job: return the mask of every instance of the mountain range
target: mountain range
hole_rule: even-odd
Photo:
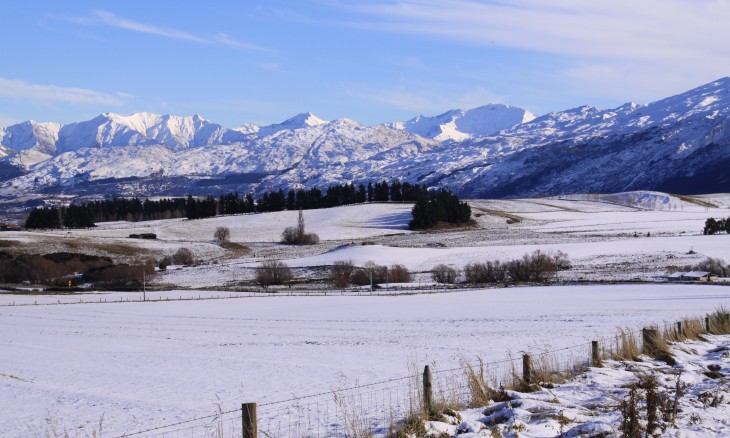
[[[266,126],[246,124],[232,130],[196,115],[189,117],[141,113],[125,116],[106,112],[90,120],[69,124],[25,122],[0,129],[0,200],[6,203],[36,202],[56,196],[79,197],[211,194],[236,190],[240,193],[294,187],[325,186],[334,183],[400,179],[433,187],[445,186],[466,197],[503,197],[555,195],[579,192],[615,192],[640,189],[690,193],[727,191],[730,160],[730,78],[723,78],[689,91],[648,104],[628,103],[610,110],[584,106],[537,117],[522,108],[493,104],[470,110],[453,110],[433,117],[421,116],[405,121],[366,126],[345,118],[328,122],[306,112],[280,123]]]

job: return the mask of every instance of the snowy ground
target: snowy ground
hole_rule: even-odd
[[[202,263],[162,273],[154,280],[157,285],[170,285],[170,291],[146,293],[151,302],[140,302],[141,292],[92,292],[70,295],[0,294],[0,427],[3,436],[44,436],[70,430],[69,436],[118,435],[239,407],[244,400],[264,403],[402,376],[428,363],[440,370],[459,364],[462,357],[501,361],[509,352],[553,350],[613,334],[618,326],[635,328],[713,311],[720,304],[730,308],[730,287],[711,285],[679,285],[659,284],[506,288],[417,295],[371,296],[341,296],[326,287],[316,289],[318,296],[268,296],[215,289],[252,279],[252,268],[267,259],[280,259],[297,269],[297,275],[323,275],[313,267],[348,259],[359,265],[369,261],[384,265],[403,264],[415,271],[426,271],[441,262],[458,268],[469,262],[516,258],[535,249],[567,252],[575,268],[560,273],[560,280],[656,280],[672,265],[696,264],[709,256],[729,259],[730,235],[701,236],[705,219],[730,217],[730,195],[715,195],[687,198],[649,192],[611,195],[576,195],[562,198],[470,201],[477,224],[474,228],[417,234],[406,230],[410,204],[374,204],[304,212],[308,231],[318,233],[323,241],[315,246],[293,247],[277,244],[282,229],[296,224],[296,212],[221,217],[194,221],[174,220],[139,223],[109,223],[92,230],[0,233],[0,250],[20,253],[66,251],[108,255],[118,260],[169,255],[181,247],[190,248]],[[233,242],[249,247],[251,252],[224,249],[213,242],[213,231],[220,226],[230,227]],[[156,232],[156,241],[128,240],[129,233]],[[285,414],[262,408],[267,421],[280,423]],[[274,436],[307,436],[289,431]],[[429,282],[428,274],[421,274],[419,281]],[[197,430],[181,436],[199,436]]]
[[[278,244],[283,229],[296,223],[296,212],[230,216],[198,220],[169,220],[138,223],[117,222],[100,224],[96,229],[47,232],[8,232],[0,234],[0,246],[6,251],[52,252],[57,251],[84,252],[109,256],[122,261],[147,257],[158,259],[183,247],[190,248],[200,262],[197,266],[160,274],[154,281],[172,288],[211,288],[235,285],[252,279],[253,273],[250,269],[266,259],[279,259],[298,267],[328,265],[337,260],[352,260],[359,265],[369,261],[385,265],[400,263],[415,271],[426,271],[441,263],[460,267],[471,262],[517,258],[536,249],[567,252],[575,269],[561,274],[564,280],[653,280],[666,274],[668,267],[696,264],[708,257],[729,258],[730,235],[703,236],[701,232],[707,217],[724,218],[730,216],[730,196],[726,194],[680,197],[653,192],[632,192],[612,195],[574,195],[558,198],[510,200],[469,200],[478,226],[468,229],[444,232],[416,233],[406,230],[411,206],[407,204],[381,204],[359,205],[304,212],[307,230],[319,234],[322,243],[311,246],[295,247]],[[213,231],[221,225],[230,228],[233,242],[250,249],[250,251],[224,249],[213,242]],[[129,234],[155,232],[159,239],[151,241],[126,238]]]
[[[553,350],[614,334],[616,327],[637,327],[709,312],[722,305],[730,307],[730,287],[699,285],[622,285],[617,286],[508,288],[409,296],[364,296],[274,297],[210,300],[14,306],[0,306],[0,403],[3,407],[0,426],[4,436],[45,436],[46,431],[67,429],[79,436],[88,436],[103,423],[104,436],[111,436],[214,413],[219,409],[237,409],[242,401],[268,402],[407,375],[412,367],[430,364],[436,369],[454,367],[464,357],[481,357],[486,361],[504,359],[508,352]]]
[[[687,341],[676,344],[671,350],[677,362],[674,366],[644,356],[641,362],[604,361],[603,368],[592,368],[571,381],[552,388],[530,393],[507,392],[513,400],[493,403],[489,406],[466,410],[446,421],[433,421],[426,424],[427,430],[465,438],[492,437],[492,429],[504,436],[538,437],[573,436],[624,436],[620,426],[623,418],[620,407],[621,401],[628,400],[631,386],[643,386],[653,378],[657,383],[655,392],[664,396],[667,403],[656,408],[657,417],[653,436],[699,437],[716,436],[730,436],[730,404],[727,399],[729,389],[727,377],[730,372],[730,335],[707,336],[707,341]],[[647,428],[647,388],[636,391],[638,415],[643,428]],[[713,367],[720,374],[711,378],[707,375]],[[677,415],[673,418],[675,398],[677,403]]]

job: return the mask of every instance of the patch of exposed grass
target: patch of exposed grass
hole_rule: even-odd
[[[614,348],[610,353],[610,358],[614,360],[622,360],[637,361],[641,353],[637,339],[633,332],[627,329],[619,329],[619,333],[616,335]]]

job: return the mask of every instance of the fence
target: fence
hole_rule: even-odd
[[[534,354],[524,353],[498,361],[487,362],[462,359],[458,367],[440,369],[428,364],[423,370],[414,368],[408,376],[328,391],[312,395],[265,403],[246,403],[239,409],[220,412],[207,416],[121,435],[115,438],[135,437],[194,438],[264,437],[269,438],[331,437],[335,438],[377,436],[387,436],[406,418],[414,414],[421,416],[450,409],[482,406],[499,391],[518,390],[529,390],[537,385],[561,382],[591,366],[600,366],[603,360],[618,357],[633,349],[643,350],[645,344],[658,335],[657,329],[621,330],[618,335],[555,350],[545,351]]]
[[[722,308],[704,318],[691,318],[667,325],[661,330],[657,327],[649,327],[638,330],[619,330],[618,335],[555,350],[543,351],[536,354],[525,353],[499,361],[484,362],[479,359],[473,360],[462,359],[460,365],[452,368],[439,369],[432,365],[425,366],[423,372],[415,367],[408,376],[322,392],[317,394],[261,404],[247,403],[236,409],[124,434],[114,438],[139,437],[194,438],[274,438],[326,437],[331,438],[388,437],[408,418],[437,418],[449,414],[449,410],[483,406],[502,395],[508,396],[508,390],[530,391],[564,381],[592,366],[600,367],[605,359],[636,360],[642,353],[663,360],[673,358],[666,351],[665,341],[700,338],[706,334],[730,334],[730,314]]]

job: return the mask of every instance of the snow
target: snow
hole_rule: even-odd
[[[725,378],[708,378],[705,374],[710,367],[727,370],[730,335],[716,336],[709,335],[705,341],[686,341],[674,344],[671,350],[678,363],[673,366],[644,356],[640,362],[605,361],[602,368],[591,368],[571,381],[532,393],[508,392],[512,400],[493,403],[488,406],[459,412],[458,428],[460,437],[492,437],[492,429],[507,436],[518,431],[519,436],[534,437],[577,436],[624,436],[619,433],[622,417],[618,404],[629,397],[629,387],[654,378],[657,382],[656,391],[668,398],[671,403],[677,402],[677,417],[672,421],[663,417],[661,407],[657,408],[656,431],[662,436],[697,437],[730,435],[730,424],[727,420],[730,413],[730,405],[723,400],[727,393]],[[446,431],[454,435],[458,426],[432,421],[427,424],[427,429]],[[641,423],[647,427],[646,403],[640,400],[637,405]],[[646,390],[639,389],[639,394],[645,396]],[[678,386],[683,394],[677,394]]]
[[[42,435],[52,426],[90,432],[102,421],[105,435],[111,436],[213,413],[220,407],[236,410],[244,400],[263,403],[330,390],[334,388],[407,375],[411,363],[443,369],[458,365],[459,358],[480,356],[486,361],[505,359],[508,351],[540,351],[585,343],[596,338],[613,335],[617,326],[634,328],[713,311],[717,306],[730,304],[730,289],[697,285],[626,285],[616,286],[511,288],[409,296],[353,296],[236,298],[212,300],[12,306],[0,306],[0,349],[3,359],[0,369],[2,416],[0,427],[6,436]]]
[[[535,119],[535,115],[523,109],[513,106],[498,104],[491,104],[466,111],[462,110],[451,110],[439,115],[431,117],[421,115],[407,121],[388,123],[384,124],[389,128],[403,130],[442,142],[457,142],[476,137],[480,137],[495,133],[501,130],[510,128],[518,124],[528,122]]]

